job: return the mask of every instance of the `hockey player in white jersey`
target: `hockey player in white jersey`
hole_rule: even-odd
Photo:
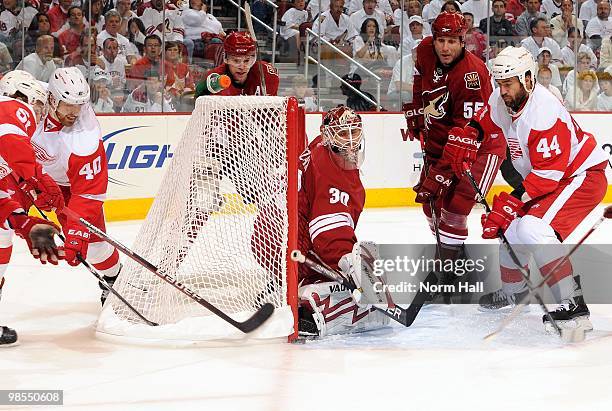
[[[101,128],[89,102],[90,90],[88,83],[77,67],[58,68],[50,78],[48,92],[47,114],[38,127],[31,141],[36,153],[37,160],[59,185],[67,206],[72,210],[99,228],[105,231],[105,221],[103,208],[108,182],[107,160],[101,137]],[[58,217],[66,240],[64,246],[66,263],[74,266],[79,264],[78,255],[89,261],[110,285],[114,284],[121,267],[118,253],[114,248],[91,233],[70,216],[61,213]],[[108,291],[103,289],[101,300],[105,301]]]
[[[62,209],[63,199],[59,188],[51,178],[43,173],[41,167],[36,163],[33,149],[28,141],[35,129],[39,117],[33,107],[41,109],[46,100],[46,92],[34,77],[29,73],[17,70],[6,74],[0,81],[0,117],[3,121],[0,125],[0,298],[5,280],[4,275],[7,269],[12,251],[12,238],[14,232],[25,240],[33,256],[40,259],[43,264],[49,262],[55,265],[64,253],[55,246],[54,236],[60,229],[54,224],[45,220],[27,215],[27,209],[20,204],[21,189],[36,193],[35,205],[44,209]],[[0,348],[17,344],[17,333],[9,327],[0,326]]]
[[[523,178],[524,194],[518,199],[505,192],[494,198],[492,212],[483,218],[483,238],[496,239],[499,231],[503,232],[526,267],[531,254],[542,276],[547,277],[553,296],[562,304],[551,315],[562,327],[571,322],[588,330],[592,329],[588,308],[584,301],[579,276],[574,274],[570,260],[557,267],[567,251],[561,244],[602,200],[608,187],[605,172],[607,156],[597,143],[593,135],[581,129],[559,100],[535,80],[537,66],[528,50],[521,47],[507,47],[492,61],[492,75],[498,86],[475,118],[484,133],[506,138],[513,165]],[[503,245],[499,254],[503,288],[497,292],[481,297],[481,308],[496,309],[515,303],[527,293],[526,283]],[[459,164],[472,155],[468,154],[454,160]],[[543,320],[547,329],[553,328],[545,316]],[[466,154],[473,146],[466,144]]]

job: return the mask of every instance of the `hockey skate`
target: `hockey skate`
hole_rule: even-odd
[[[4,326],[0,326],[0,348],[3,348],[18,345],[18,339],[16,331],[8,327]]]
[[[585,331],[593,331],[593,326],[589,318],[590,312],[584,300],[583,296],[577,296],[570,299],[564,300],[555,311],[551,312],[551,317],[553,318],[560,328],[575,329],[581,329]],[[546,315],[543,315],[542,319],[545,329],[549,333],[555,333],[556,331]]]
[[[102,291],[100,299],[101,299],[101,305],[104,306],[104,304],[110,292],[101,282],[97,283]],[[121,263],[118,271],[116,276],[112,277],[108,276],[103,276],[103,279],[107,282],[109,286],[114,287],[114,284],[118,277],[120,273],[123,266]]]
[[[513,308],[516,304],[524,298],[529,292],[527,289],[521,292],[514,293],[509,296],[501,289],[497,290],[497,291],[483,295],[479,300],[479,311],[488,312]]]

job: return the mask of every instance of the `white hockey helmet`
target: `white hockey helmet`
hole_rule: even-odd
[[[34,105],[35,101],[46,105],[47,97],[47,92],[38,80],[31,74],[22,70],[13,70],[0,79],[0,94],[4,96],[12,97],[19,93],[23,94],[27,99],[27,104]]]
[[[535,84],[537,72],[537,65],[531,53],[526,48],[520,47],[508,46],[499,53],[495,59],[493,59],[491,69],[494,80],[499,80],[508,79],[514,77],[518,77],[518,79],[528,93],[531,93]],[[532,88],[528,88],[526,84],[525,79],[527,72],[531,75]]]
[[[48,91],[54,100],[54,109],[62,101],[69,104],[81,105],[89,102],[90,94],[90,87],[80,70],[76,67],[57,68],[50,78],[49,82]]]

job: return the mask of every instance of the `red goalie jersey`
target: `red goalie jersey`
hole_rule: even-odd
[[[298,208],[300,249],[305,255],[312,250],[324,262],[333,268],[337,268],[338,261],[343,255],[351,252],[357,240],[354,231],[365,203],[365,191],[360,178],[358,169],[348,170],[341,168],[333,159],[329,148],[323,145],[321,135],[311,142],[300,158],[299,204]],[[309,283],[321,277],[312,272],[302,266],[300,270],[300,280],[308,278]]]

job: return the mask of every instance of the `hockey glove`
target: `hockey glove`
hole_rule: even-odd
[[[20,183],[20,189],[28,195],[33,200],[35,205],[45,211],[53,211],[51,210],[61,211],[65,205],[62,193],[59,187],[51,177],[39,170],[36,175]]]
[[[12,213],[7,220],[9,225],[15,232],[19,236],[25,240],[34,258],[40,259],[41,263],[45,264],[48,262],[57,266],[59,259],[63,258],[63,251],[56,246],[53,236],[60,233],[60,228],[52,222],[40,218],[29,216],[24,213]]]
[[[89,242],[91,235],[89,231],[84,228],[75,226],[65,229],[65,242],[64,246],[65,254],[65,258],[68,264],[72,266],[76,266],[81,263],[77,258],[78,254],[84,259],[86,259]]]
[[[494,196],[492,210],[488,215],[484,214],[482,216],[481,221],[483,228],[482,238],[487,239],[494,239],[498,237],[499,231],[504,232],[515,218],[523,216],[524,214],[522,210],[524,203],[505,192],[503,192],[498,196]]]
[[[377,303],[386,304],[388,303],[386,296],[381,292],[377,292],[377,283],[383,284],[382,273],[378,273],[375,269],[375,262],[380,259],[377,243],[369,241],[363,241],[354,244],[352,252],[344,255],[338,262],[338,266],[344,276],[355,285],[355,289],[352,293],[354,301],[362,306],[361,302],[364,287],[371,289],[377,300]]]
[[[430,198],[436,198],[441,196],[452,184],[453,172],[449,169],[444,169],[434,166],[429,169],[427,176],[418,190],[415,201],[418,203],[424,204],[429,202]]]
[[[424,129],[424,119],[423,108],[418,106],[413,103],[407,103],[402,106],[406,120],[409,137],[410,141],[416,140],[420,140],[420,135]]]
[[[449,132],[448,139],[443,152],[442,160],[450,165],[455,175],[460,179],[464,173],[465,167],[470,168],[476,160],[480,142],[478,142],[478,132],[474,127],[466,126],[465,128],[453,127]]]

